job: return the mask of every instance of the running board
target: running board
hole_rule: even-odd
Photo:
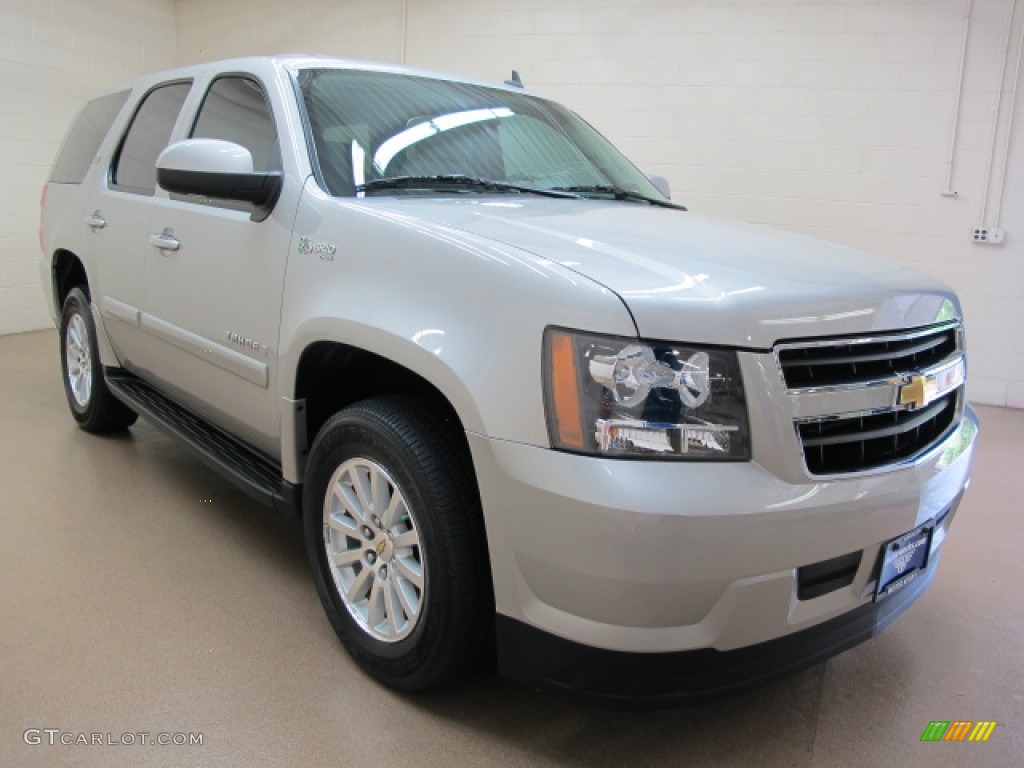
[[[201,460],[251,496],[265,504],[297,520],[300,516],[300,488],[282,479],[281,466],[262,454],[168,398],[148,383],[124,371],[107,369],[105,375],[107,386],[113,394],[130,408],[166,433],[177,438],[193,451]]]

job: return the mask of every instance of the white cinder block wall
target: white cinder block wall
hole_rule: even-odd
[[[56,151],[74,115],[88,97],[101,88],[147,72],[173,65],[175,53],[174,0],[0,0],[0,334],[42,328],[52,324],[43,302],[37,265],[39,256],[38,231],[40,195]]]
[[[242,54],[298,51],[397,61],[498,81],[517,68],[530,89],[568,103],[603,131],[644,169],[670,178],[676,199],[694,210],[797,230],[856,246],[915,265],[952,283],[964,300],[971,357],[970,395],[975,401],[1024,407],[1024,93],[1019,97],[1004,185],[1002,173],[1010,94],[1024,17],[1024,0],[1018,0],[1004,82],[997,83],[1011,0],[973,0],[952,196],[943,198],[967,0],[728,0],[307,0],[284,5],[266,0],[178,0],[178,63]],[[1001,87],[1004,95],[988,204],[991,212],[1002,190],[1003,245],[977,245],[970,241],[973,226],[995,224],[992,213],[983,221],[982,206],[996,100]]]

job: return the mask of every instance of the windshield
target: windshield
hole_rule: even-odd
[[[515,191],[514,187],[548,190],[559,188],[601,192],[612,188],[661,201],[665,200],[649,180],[605,139],[569,109],[549,101],[496,88],[393,73],[329,69],[301,70],[298,80],[323,181],[333,196],[361,195],[372,190],[389,194],[422,193],[422,186],[373,184],[383,179],[424,179],[459,176],[504,183],[508,186],[458,186],[454,191]]]

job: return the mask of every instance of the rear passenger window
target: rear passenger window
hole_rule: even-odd
[[[102,142],[130,94],[129,89],[91,100],[83,109],[69,131],[65,139],[51,172],[50,182],[80,184],[87,173]]]
[[[154,89],[146,96],[134,117],[123,142],[112,172],[112,185],[123,191],[151,195],[156,191],[156,160],[159,154],[167,145],[182,105],[191,87],[191,83],[175,83]]]
[[[253,170],[257,172],[280,171],[280,155],[274,122],[263,90],[259,83],[249,78],[228,76],[220,78],[213,82],[204,100],[191,135],[195,138],[211,138],[233,142],[247,148],[253,157]]]

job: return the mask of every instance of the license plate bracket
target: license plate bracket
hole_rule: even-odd
[[[874,599],[878,602],[901,590],[925,572],[928,566],[931,541],[935,526],[934,520],[930,520],[913,530],[887,542],[882,549],[880,569]]]

